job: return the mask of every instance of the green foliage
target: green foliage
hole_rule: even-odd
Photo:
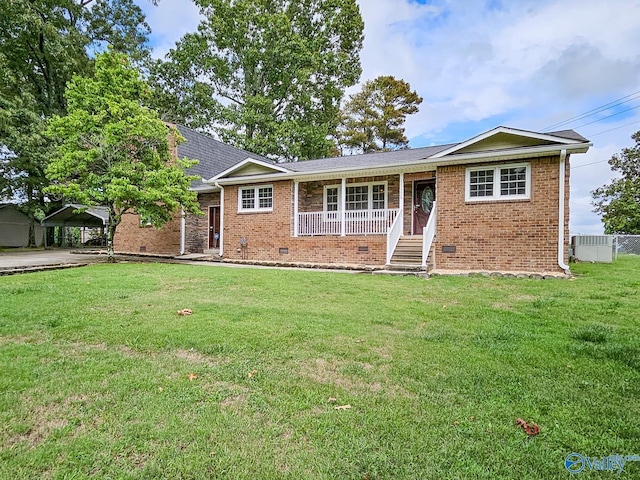
[[[304,0],[293,2],[285,0],[196,0],[204,17],[197,32],[186,34],[168,56],[168,62],[156,64],[152,69],[151,78],[158,92],[156,107],[167,119],[186,124],[194,128],[214,127],[225,142],[273,158],[300,160],[325,156],[331,147],[328,135],[333,131],[340,102],[345,88],[356,83],[361,71],[359,55],[363,39],[363,23],[356,0]]]
[[[614,155],[609,161],[612,170],[621,174],[621,178],[614,179],[611,183],[598,188],[592,192],[594,200],[595,212],[601,214],[606,234],[640,234],[640,130],[631,137],[636,143],[634,147],[623,149],[620,155]]]
[[[93,67],[89,52],[108,44],[141,60],[148,53],[145,44],[149,30],[141,10],[132,0],[62,0],[55,2],[44,0],[0,0],[0,153],[0,197],[12,198],[23,203],[24,210],[32,220],[30,244],[34,245],[33,222],[35,211],[49,208],[43,189],[48,185],[44,172],[49,154],[50,145],[44,135],[45,121],[53,115],[62,115],[66,112],[65,87],[74,74],[90,75]]]
[[[526,479],[570,479],[563,462],[571,451],[594,457],[637,454],[640,435],[640,289],[638,256],[622,256],[612,264],[576,264],[574,280],[538,280],[485,277],[435,277],[429,280],[405,277],[149,263],[102,265],[0,278],[0,334],[0,477],[15,480],[40,478],[215,479]],[[640,462],[627,462],[622,475],[583,471],[584,479],[639,478]],[[514,421],[518,417],[541,426],[540,434],[530,439]],[[615,299],[622,304],[616,315],[603,315],[603,308]],[[192,316],[177,316],[176,309],[192,308]]]
[[[404,124],[408,115],[418,112],[418,107],[423,100],[415,91],[411,91],[409,83],[390,76],[380,76],[364,83],[361,92],[351,95],[340,114],[338,127],[335,136],[339,153],[343,154],[344,149],[361,153],[367,153],[408,148],[408,140],[404,133]]]
[[[170,140],[182,141],[177,130],[168,128],[158,117],[157,113],[142,105],[150,92],[147,84],[140,79],[139,72],[131,66],[125,55],[110,51],[99,55],[96,60],[95,78],[75,77],[70,83],[65,96],[68,103],[68,115],[61,117],[56,115],[49,123],[48,133],[57,143],[46,173],[52,183],[47,192],[87,206],[105,205],[109,210],[108,243],[111,257],[113,254],[113,238],[124,213],[133,212],[147,218],[154,226],[159,227],[171,219],[180,208],[196,214],[200,213],[195,192],[189,191],[190,182],[196,178],[185,176],[185,170],[195,162],[172,158]]]

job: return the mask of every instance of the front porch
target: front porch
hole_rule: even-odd
[[[294,238],[315,237],[357,237],[386,236],[386,265],[406,266],[426,268],[428,256],[435,236],[436,223],[435,192],[435,176],[433,171],[405,177],[404,174],[362,178],[343,177],[338,180],[322,180],[302,182],[294,182],[292,232]],[[424,203],[420,199],[428,184],[430,202]]]

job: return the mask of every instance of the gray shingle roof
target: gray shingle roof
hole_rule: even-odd
[[[460,144],[461,143],[452,143],[452,144],[433,146],[386,152],[354,155],[319,159],[300,162],[287,162],[280,165],[294,172],[304,173],[337,169],[386,167],[396,163],[405,164],[426,159],[440,152]],[[581,142],[588,142],[588,140],[572,130],[563,130],[544,134]],[[526,130],[520,130],[521,132],[538,133]],[[507,127],[511,130],[517,131],[518,129]]]
[[[344,156],[340,157],[327,158],[297,162],[287,162],[280,165],[292,171],[299,172],[307,172],[327,170],[331,169],[364,168],[387,166],[397,163],[405,163],[425,159],[457,144],[450,144],[446,145],[434,146],[384,152]]]
[[[569,130],[564,130],[545,133],[548,135],[550,135],[568,139],[575,140],[579,142],[586,142],[590,141],[573,130],[567,129]]]
[[[178,146],[178,156],[181,158],[186,157],[200,162],[186,171],[190,175],[196,175],[202,178],[209,179],[238,163],[248,158],[264,161],[272,163],[269,159],[244,150],[233,147],[216,140],[210,136],[180,125],[175,125],[180,134],[187,140]],[[210,187],[197,180],[192,183],[192,188]]]

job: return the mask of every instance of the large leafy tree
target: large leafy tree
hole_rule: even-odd
[[[601,214],[606,234],[640,234],[640,131],[631,136],[635,142],[635,146],[623,149],[620,154],[614,156],[608,161],[613,172],[617,172],[622,176],[592,192],[594,200],[595,212]]]
[[[183,140],[175,129],[170,129],[158,116],[156,112],[143,105],[150,92],[147,84],[140,78],[138,70],[131,66],[127,56],[113,52],[105,52],[96,58],[95,78],[74,77],[65,94],[68,105],[68,115],[54,116],[50,122],[47,132],[55,141],[53,156],[45,172],[52,183],[45,191],[88,206],[102,205],[107,207],[109,214],[107,238],[110,259],[113,259],[113,240],[123,215],[130,212],[140,215],[158,227],[172,218],[179,209],[196,214],[201,214],[195,192],[189,190],[190,182],[196,178],[185,175],[185,169],[196,162],[176,159],[172,154],[173,142]]]
[[[360,92],[351,95],[341,111],[340,119],[335,136],[339,152],[346,150],[351,152],[366,153],[408,148],[408,140],[405,134],[404,125],[407,115],[417,113],[423,99],[414,91],[406,81],[390,76],[380,76],[364,83]]]
[[[168,55],[168,62],[157,65],[152,70],[152,77],[159,92],[157,107],[167,119],[179,121],[196,128],[214,128],[225,141],[242,148],[274,158],[301,160],[326,155],[332,146],[328,136],[334,129],[341,99],[345,88],[356,83],[361,72],[359,53],[362,46],[364,26],[356,0],[195,0],[203,17],[197,32],[185,35]]]
[[[140,60],[147,55],[146,39],[149,32],[141,9],[130,0],[60,0],[53,2],[46,0],[0,0],[0,152],[0,198],[17,199],[31,219],[30,245],[34,245],[33,224],[36,211],[48,208],[43,190],[49,184],[44,173],[48,157],[49,143],[43,134],[46,119],[66,112],[65,87],[74,74],[89,75],[93,69],[92,50],[103,48],[107,44]]]

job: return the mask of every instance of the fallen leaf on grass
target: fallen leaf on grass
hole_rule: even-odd
[[[540,433],[540,427],[537,425],[533,423],[530,424],[520,418],[516,418],[516,424],[522,427],[525,432],[529,437],[537,435]]]
[[[193,373],[190,373],[188,376],[189,381],[192,381],[198,378],[198,375]]]
[[[455,426],[459,426],[459,422],[458,421],[454,421],[453,424]]]
[[[163,387],[158,387],[158,391],[161,392],[163,392]]]
[[[346,410],[351,408],[351,405],[347,404],[347,405],[338,406],[334,406],[334,409],[337,410]]]
[[[331,397],[330,396],[327,400],[328,403],[335,403],[337,402],[337,398]]]
[[[248,378],[251,378],[259,372],[255,369],[253,370],[252,371],[248,373]]]
[[[191,315],[193,313],[191,309],[182,309],[177,311],[178,315],[185,316]]]

